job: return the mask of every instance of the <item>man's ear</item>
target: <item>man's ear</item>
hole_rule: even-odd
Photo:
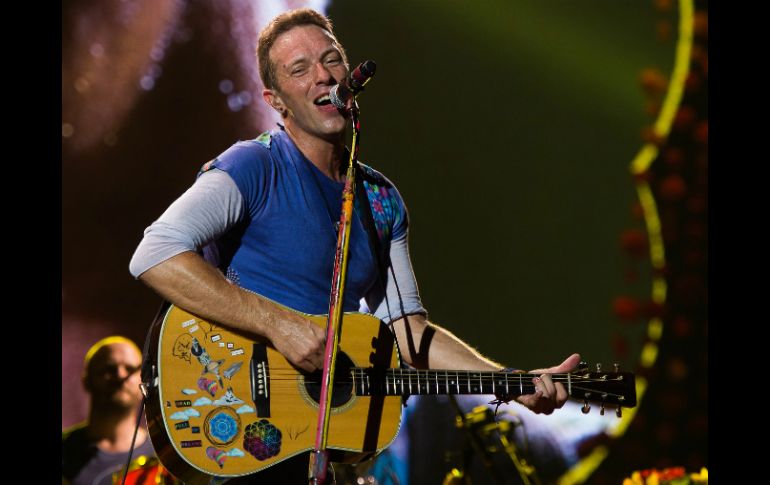
[[[264,89],[262,93],[263,95],[263,99],[274,109],[279,113],[282,117],[285,116],[287,110],[279,94],[275,90],[269,89]]]

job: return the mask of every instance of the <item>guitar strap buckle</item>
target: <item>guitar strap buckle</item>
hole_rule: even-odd
[[[139,384],[139,388],[145,399],[149,398],[150,389],[154,389],[158,387],[159,383],[159,378],[156,371],[156,364],[148,365],[149,372],[149,376]]]

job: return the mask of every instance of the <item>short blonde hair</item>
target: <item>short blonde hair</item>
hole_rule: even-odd
[[[142,353],[138,346],[131,340],[125,337],[117,335],[105,337],[91,346],[87,352],[84,359],[84,372],[88,374],[90,363],[96,353],[104,347],[110,345],[120,343],[129,344],[141,357]]]

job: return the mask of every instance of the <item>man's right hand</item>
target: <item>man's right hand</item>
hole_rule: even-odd
[[[219,270],[208,263],[195,252],[187,251],[166,260],[142,273],[139,278],[166,299],[185,310],[202,317],[231,327],[267,337],[278,351],[292,364],[301,369],[311,372],[322,368],[325,348],[325,331],[311,321],[252,292],[240,288],[225,278]]]
[[[298,315],[289,315],[286,319],[282,316],[271,315],[267,317],[270,322],[268,326],[270,329],[268,337],[279,352],[292,364],[306,371],[311,372],[322,369],[325,349],[325,331],[313,322]]]

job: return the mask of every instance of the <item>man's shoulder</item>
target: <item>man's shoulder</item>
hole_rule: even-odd
[[[370,166],[360,162],[358,164],[361,170],[362,175],[365,182],[369,185],[376,185],[382,187],[391,188],[395,185],[383,174],[377,170]]]
[[[63,444],[68,441],[84,439],[87,433],[87,423],[84,421],[71,426],[62,430],[62,442]]]
[[[266,149],[270,149],[271,144],[273,136],[273,133],[269,131],[265,131],[253,140],[252,141],[266,148]]]
[[[268,163],[272,160],[271,151],[276,138],[276,134],[270,131],[265,131],[255,138],[248,140],[241,140],[236,142],[215,158],[203,164],[199,172],[199,175],[208,171],[214,168],[227,171],[238,168],[259,166]]]
[[[278,137],[278,134],[271,131],[264,131],[255,138],[247,140],[240,140],[234,143],[231,148],[246,148],[251,149],[257,152],[262,152],[270,150],[274,140]]]
[[[83,453],[89,448],[88,427],[86,422],[82,422],[62,430],[62,455],[67,461],[71,460],[73,456],[78,456]]]
[[[85,465],[92,459],[96,452],[96,447],[89,442],[87,434],[87,423],[83,422],[62,430],[62,449],[61,453],[62,463],[62,476],[63,480],[70,481],[74,479]]]

